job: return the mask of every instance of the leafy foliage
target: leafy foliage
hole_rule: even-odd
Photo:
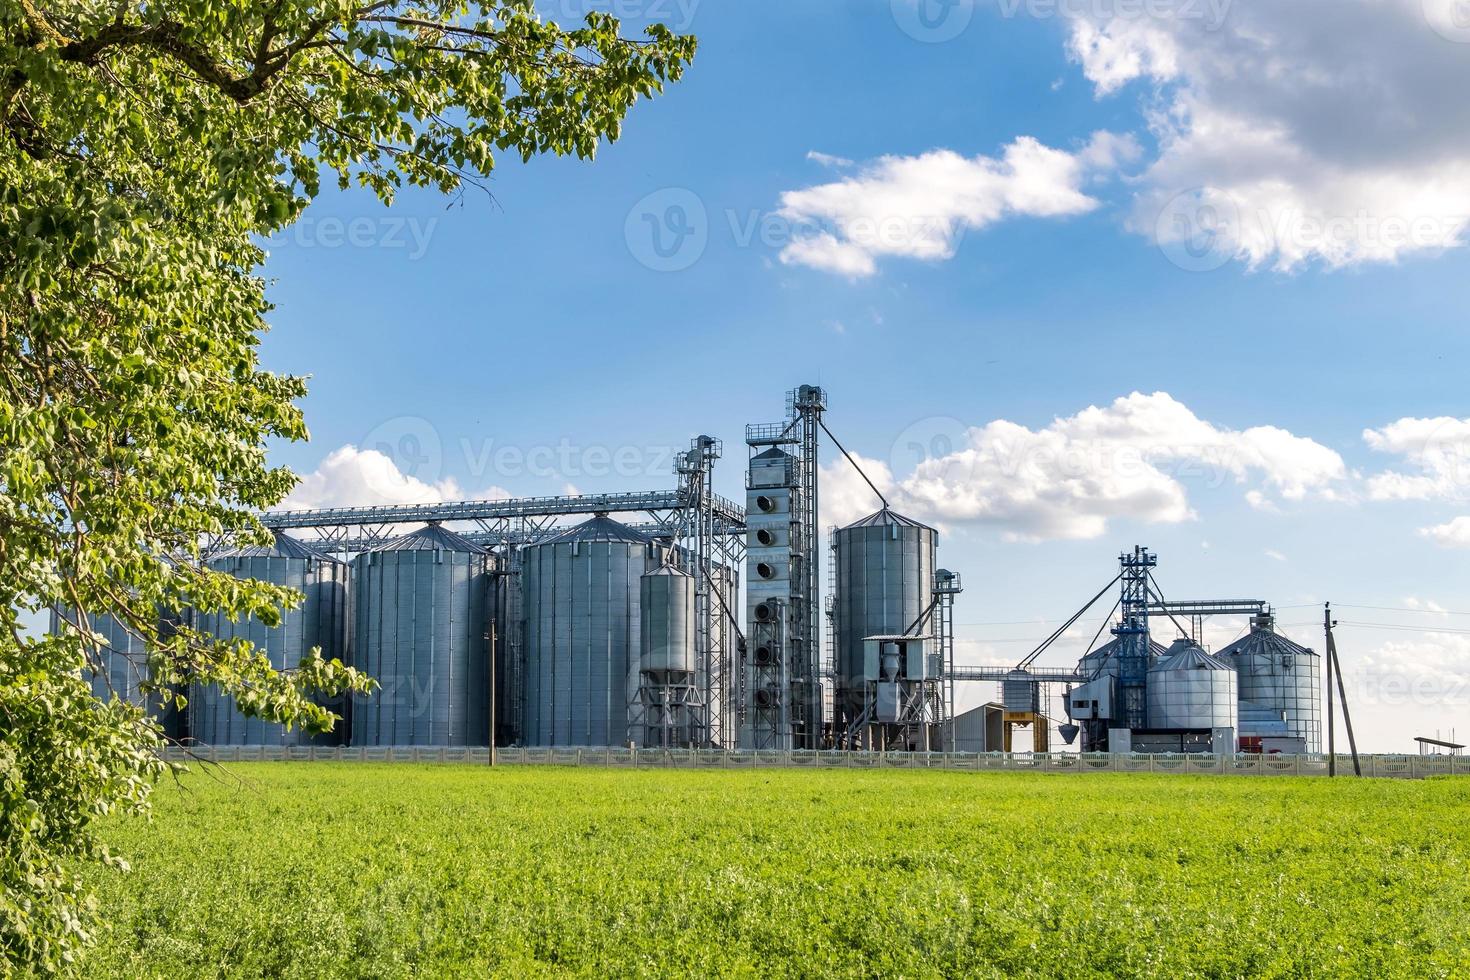
[[[1161,775],[1063,775],[827,770],[610,770],[316,763],[241,765],[242,785],[189,777],[189,794],[163,790],[153,828],[118,824],[111,838],[140,857],[136,874],[107,880],[100,898],[115,924],[94,965],[109,976],[213,975],[296,977],[556,976],[1238,977],[1463,977],[1470,974],[1470,829],[1463,818],[1470,790],[1464,778],[1414,781]]]
[[[92,833],[96,818],[115,810],[141,811],[162,768],[152,749],[162,732],[139,706],[93,699],[83,673],[98,666],[99,638],[89,626],[103,613],[151,645],[147,689],[161,702],[193,682],[214,683],[263,718],[323,731],[336,721],[312,696],[367,689],[371,681],[338,663],[316,659],[286,674],[245,642],[221,643],[185,627],[157,637],[159,610],[191,609],[272,623],[299,594],[211,571],[201,563],[201,543],[227,535],[258,544],[269,540],[251,513],[280,502],[295,478],[266,460],[266,439],[304,439],[303,380],[262,371],[256,353],[267,313],[258,242],[296,219],[328,178],[369,187],[387,203],[404,183],[452,192],[489,174],[498,152],[593,155],[601,140],[615,138],[630,106],[682,75],[695,43],[656,25],[642,41],[623,39],[617,20],[597,14],[573,31],[537,19],[530,0],[472,4],[442,0],[9,0],[0,9],[0,705],[0,961],[51,970],[72,961],[93,927],[74,862],[108,859]],[[60,609],[61,631],[44,639],[23,634],[19,612]]]

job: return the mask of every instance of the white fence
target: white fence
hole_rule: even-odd
[[[1327,756],[1245,755],[1165,755],[946,753],[873,753],[822,751],[745,751],[602,748],[513,748],[495,750],[495,765],[584,766],[615,768],[747,769],[754,768],[927,769],[959,771],[1025,771],[1050,773],[1137,772],[1275,776],[1326,776],[1330,770]],[[169,748],[164,754],[172,761],[202,760],[219,763],[262,761],[336,761],[492,764],[487,748],[444,748],[410,747],[388,748],[201,746],[189,749]],[[1368,755],[1360,757],[1364,777],[1419,778],[1441,775],[1470,775],[1470,756]],[[1338,775],[1353,775],[1352,757],[1337,757]]]

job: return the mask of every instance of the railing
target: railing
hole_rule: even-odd
[[[752,768],[929,769],[960,771],[1022,771],[1052,773],[1141,772],[1145,773],[1283,776],[1326,776],[1330,770],[1327,756],[1170,754],[1166,755],[1052,753],[995,753],[796,751],[752,750],[746,751],[603,748],[504,748],[495,750],[495,765],[582,766],[618,768],[748,769]],[[326,761],[491,764],[488,748],[404,747],[358,747],[202,746],[189,749],[168,748],[164,756],[171,761],[197,760],[214,763],[270,761]],[[1470,756],[1361,755],[1363,776],[1385,778],[1425,778],[1433,776],[1470,775]],[[1337,757],[1338,776],[1353,776],[1351,755]]]
[[[260,515],[261,522],[270,528],[283,529],[340,526],[412,523],[432,520],[451,521],[570,515],[602,512],[624,513],[681,509],[685,503],[683,494],[677,490],[627,493],[539,497],[408,505],[393,505],[268,512]],[[735,526],[744,521],[744,508],[719,495],[711,495],[715,514]]]

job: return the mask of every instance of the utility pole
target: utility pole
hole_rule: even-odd
[[[1332,633],[1333,624],[1330,611],[1330,601],[1324,605],[1324,624],[1326,676],[1327,730],[1327,744],[1329,760],[1329,777],[1335,777],[1336,772],[1334,702],[1333,701],[1333,659],[1331,655]]]
[[[1324,605],[1324,625],[1326,640],[1328,668],[1329,766],[1329,775],[1335,775],[1335,732],[1333,727],[1332,698],[1332,680],[1335,674],[1338,697],[1341,702],[1356,777],[1362,775],[1361,762],[1356,746],[1355,734],[1353,728],[1333,630],[1337,622],[1331,618],[1330,603]]]

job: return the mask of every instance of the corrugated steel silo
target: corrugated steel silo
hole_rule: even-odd
[[[664,674],[692,674],[695,669],[695,583],[690,574],[671,564],[666,564],[641,576],[640,589],[640,615],[641,653],[639,667],[640,671]]]
[[[1096,648],[1087,654],[1079,661],[1077,672],[1085,677],[1104,676],[1118,676],[1121,670],[1117,655],[1120,644],[1120,640],[1114,639]],[[1166,655],[1166,648],[1150,638],[1149,648],[1151,665]]]
[[[641,634],[640,583],[646,570],[656,566],[656,549],[645,536],[601,514],[580,525],[524,549],[522,559],[525,676],[522,739],[529,746],[606,746],[626,743],[630,721],[630,705],[637,692]]]
[[[185,736],[184,716],[171,700],[167,706],[161,704],[161,693],[144,694],[140,687],[149,675],[148,661],[150,636],[141,636],[128,629],[111,614],[92,614],[87,617],[89,629],[101,636],[101,647],[85,674],[93,695],[105,702],[114,698],[144,709],[161,727],[166,738],[178,740]],[[169,636],[177,621],[176,617],[160,616],[155,626],[159,636]],[[56,635],[68,628],[53,609],[49,631]],[[67,621],[76,621],[75,612],[67,611]]]
[[[835,531],[836,587],[836,689],[833,703],[842,715],[841,722],[851,721],[863,704],[864,676],[864,638],[872,636],[905,634],[932,602],[937,531],[887,508]]]
[[[353,564],[355,610],[353,664],[377,680],[381,689],[369,696],[355,698],[350,712],[353,746],[482,746],[488,744],[490,691],[488,626],[495,605],[490,572],[495,561],[485,549],[435,524],[357,556]]]
[[[220,614],[194,614],[193,628],[222,640],[246,639],[267,656],[276,670],[294,670],[314,647],[320,648],[323,659],[348,661],[349,611],[349,569],[346,564],[324,555],[286,535],[277,533],[272,547],[247,547],[211,558],[210,568],[239,577],[291,588],[304,594],[304,601],[295,609],[283,610],[280,625],[271,628],[251,617],[236,623]],[[313,736],[297,727],[288,732],[283,725],[245,716],[235,708],[233,700],[211,685],[194,685],[189,700],[191,737],[206,745],[275,745],[340,744],[345,734],[343,721],[333,733]],[[328,705],[340,715],[343,704]]]
[[[698,687],[695,616],[695,582],[693,576],[668,562],[642,576],[640,587],[640,655],[638,665],[638,684],[629,735],[638,745],[672,748],[698,747],[706,738],[703,690]]]
[[[1149,727],[1153,729],[1188,730],[1196,731],[1223,728],[1237,729],[1239,696],[1235,671],[1225,662],[1207,653],[1191,641],[1181,639],[1172,644],[1166,656],[1149,670],[1147,677],[1147,714]]]
[[[1221,650],[1219,656],[1237,670],[1240,698],[1269,707],[1285,715],[1288,736],[1303,739],[1308,753],[1322,752],[1321,657],[1312,650],[1302,646],[1275,632],[1273,619],[1268,615],[1254,618],[1250,634]]]

